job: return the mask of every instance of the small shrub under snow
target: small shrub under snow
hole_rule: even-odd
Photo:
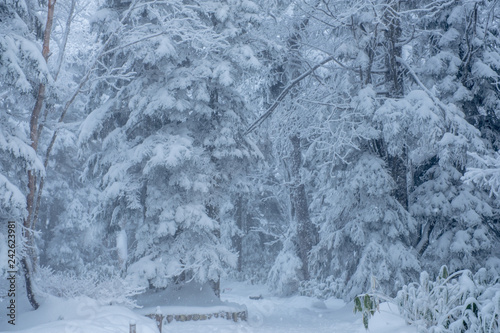
[[[37,286],[40,290],[43,293],[67,299],[74,298],[81,296],[86,296],[97,301],[101,304],[113,304],[122,305],[131,308],[136,307],[135,301],[130,298],[144,291],[131,286],[123,279],[118,276],[99,277],[97,273],[93,272],[88,272],[84,275],[78,276],[73,273],[69,273],[55,272],[49,268],[44,267],[39,269],[37,279]]]
[[[380,300],[384,300],[397,304],[401,314],[408,323],[418,327],[419,332],[440,333],[451,333],[474,332],[489,333],[498,332],[500,328],[500,276],[496,270],[482,268],[475,274],[468,270],[461,270],[449,275],[447,266],[443,266],[435,280],[430,279],[428,272],[421,272],[419,283],[411,283],[403,287],[394,299],[375,293],[361,295],[355,298],[355,312],[363,313],[363,322],[368,328],[368,321],[378,307]]]

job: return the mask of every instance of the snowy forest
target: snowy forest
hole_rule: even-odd
[[[0,0],[0,275],[6,283],[13,259],[17,272],[17,292],[36,310],[48,296],[67,298],[85,296],[109,304],[134,305],[134,296],[194,282],[210,286],[217,298],[225,291],[221,281],[230,280],[265,286],[273,297],[304,296],[353,302],[367,323],[379,301],[391,300],[399,306],[407,323],[417,323],[427,332],[499,332],[500,303],[500,0]],[[443,302],[443,290],[461,296]],[[1,287],[0,296],[8,302],[6,289]]]

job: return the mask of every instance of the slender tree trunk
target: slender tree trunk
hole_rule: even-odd
[[[34,202],[36,191],[36,175],[34,170],[28,170],[28,183],[27,206],[28,213],[23,225],[23,235],[26,241],[27,251],[25,257],[21,260],[24,271],[27,295],[29,301],[33,308],[37,309],[39,305],[36,299],[33,285],[32,276],[34,269],[34,265],[36,262],[36,255],[34,237]],[[37,152],[39,137],[39,117],[45,101],[46,84],[40,82],[37,97],[35,105],[31,114],[30,123],[30,133],[31,147]],[[50,36],[52,27],[56,0],[48,0],[48,6],[47,19],[44,34],[42,54],[46,62],[50,53]]]
[[[319,236],[315,225],[310,221],[308,202],[304,184],[301,177],[300,171],[302,167],[302,153],[300,141],[300,133],[291,133],[289,137],[292,146],[290,167],[287,168],[290,175],[290,183],[289,194],[292,219],[296,224],[290,227],[296,227],[296,236],[294,240],[297,255],[300,259],[302,263],[302,267],[301,271],[303,280],[310,279],[308,260],[309,253],[313,246],[317,244]],[[294,26],[294,31],[290,36],[288,40],[288,50],[287,61],[275,68],[276,74],[282,78],[275,85],[271,87],[270,91],[273,96],[275,101],[261,117],[248,128],[245,134],[250,132],[262,123],[265,119],[271,115],[285,97],[289,94],[293,95],[292,89],[318,68],[335,59],[330,56],[309,70],[301,74],[300,66],[301,62],[299,53],[301,34],[302,30],[308,25],[309,19],[307,18],[301,22]]]
[[[238,256],[237,269],[238,272],[242,272],[243,265],[243,261],[242,254],[243,246],[242,241],[244,236],[248,232],[246,224],[246,209],[247,203],[245,199],[241,196],[239,196],[237,201],[236,208],[236,222],[237,226],[242,233],[235,235],[233,240],[235,247],[238,252]]]
[[[304,184],[301,177],[302,161],[302,154],[300,133],[290,133],[289,139],[292,147],[290,169],[290,200],[292,211],[292,218],[295,223],[296,231],[295,243],[297,254],[302,263],[302,280],[310,280],[310,274],[308,260],[310,250],[318,242],[318,233],[309,216],[309,207]],[[302,60],[299,52],[302,33],[310,21],[307,17],[294,27],[295,29],[288,40],[289,55],[288,57],[289,75],[287,83],[301,80],[300,67]],[[332,59],[327,58],[326,63]]]
[[[21,260],[21,264],[23,269],[25,273],[25,277],[27,296],[30,303],[33,307],[36,310],[39,306],[39,305],[35,297],[35,291],[33,290],[33,286],[32,277],[30,273],[32,270],[31,264],[28,257],[24,256]]]
[[[385,33],[387,49],[386,64],[387,69],[386,76],[387,88],[389,92],[388,96],[396,98],[403,96],[404,92],[403,81],[403,68],[397,59],[402,58],[402,47],[398,44],[402,35],[401,23],[397,14],[399,11],[399,0],[392,2],[388,2],[387,10],[384,17],[387,28]],[[402,154],[394,156],[387,154],[386,161],[391,171],[392,176],[396,184],[396,188],[393,194],[400,204],[406,209],[408,209],[408,196],[407,153],[407,148],[403,147]]]
[[[423,254],[426,250],[429,245],[430,236],[433,230],[435,225],[435,221],[433,220],[429,220],[424,226],[421,232],[420,238],[415,246],[416,251],[418,252],[419,256],[422,256]]]
[[[408,209],[408,185],[407,162],[407,155],[406,150],[404,147],[402,154],[398,156],[388,156],[388,164],[390,168],[392,177],[396,184],[396,187],[393,194],[400,204],[406,209]]]
[[[209,204],[205,206],[207,210],[207,214],[211,219],[218,220],[219,218],[219,209],[211,204]],[[209,283],[216,296],[216,297],[220,298],[220,276],[219,276],[214,280],[210,280]],[[214,229],[214,235],[219,239],[221,238],[221,234],[220,229],[216,229],[215,231]]]
[[[310,274],[308,262],[308,257],[311,250],[317,243],[319,238],[317,229],[310,219],[309,212],[308,202],[304,184],[301,179],[300,170],[302,166],[302,152],[300,144],[300,138],[298,134],[294,134],[289,138],[292,144],[291,173],[290,197],[292,208],[292,217],[296,223],[297,232],[296,243],[298,255],[302,263],[302,272],[304,280],[310,280]]]
[[[221,290],[220,289],[220,276],[216,281],[210,280],[209,283],[211,287],[214,292],[216,297],[220,299]]]
[[[68,16],[66,23],[66,28],[63,36],[63,40],[60,46],[61,50],[59,52],[57,63],[56,71],[54,77],[54,81],[57,81],[62,65],[64,59],[64,55],[69,35],[77,0],[72,0]],[[43,191],[45,179],[44,177],[41,177],[39,184],[37,196],[34,208],[33,219],[33,228],[35,228],[39,213]],[[44,124],[46,120],[50,109],[51,113],[54,109],[54,105],[49,105],[51,106],[46,106],[42,122],[38,127],[38,132],[37,134],[39,138],[44,127]],[[47,169],[48,164],[51,151],[57,135],[54,135],[51,143],[46,153],[44,164],[44,168]]]

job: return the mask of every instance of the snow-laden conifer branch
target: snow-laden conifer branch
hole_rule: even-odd
[[[447,106],[436,97],[421,81],[418,77],[414,70],[407,64],[405,60],[399,57],[396,57],[396,60],[406,68],[415,81],[421,88],[432,100],[438,107],[442,110],[444,119],[446,119],[448,110]]]
[[[138,0],[135,0],[130,6],[128,10],[125,13],[119,25],[115,31],[110,35],[104,44],[96,55],[93,61],[89,67],[85,75],[81,80],[74,92],[65,104],[62,112],[60,117],[58,121],[60,124],[64,119],[66,114],[69,108],[82,90],[83,86],[87,83],[90,77],[96,66],[99,62],[101,58],[105,53],[106,49],[110,43],[117,34],[121,28],[121,26],[129,16],[134,8]],[[46,153],[46,161],[45,163],[46,165],[58,133],[58,129],[54,133]]]
[[[497,153],[496,156],[487,156],[483,157],[479,156],[475,153],[468,153],[469,157],[470,156],[482,165],[482,167],[470,167],[462,178],[466,183],[474,183],[489,190],[490,197],[500,197],[500,154]]]
[[[319,63],[311,68],[295,79],[284,89],[273,104],[267,109],[265,113],[258,118],[254,123],[252,123],[244,133],[245,136],[254,130],[263,123],[266,119],[270,117],[275,110],[292,89],[295,86],[299,83],[305,78],[312,74],[315,70],[332,61],[335,60],[333,56],[329,56]]]

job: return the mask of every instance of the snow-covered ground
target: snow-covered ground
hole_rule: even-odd
[[[95,301],[86,297],[80,297],[75,299],[65,300],[53,297],[48,297],[41,305],[37,311],[18,312],[16,318],[16,326],[9,325],[2,312],[2,321],[0,324],[0,331],[20,331],[24,333],[108,333],[129,332],[129,323],[135,321],[137,326],[142,328],[136,333],[156,333],[157,329],[154,321],[139,315],[124,307],[118,306],[101,306]]]
[[[265,287],[258,285],[249,285],[238,282],[227,282],[222,285],[222,300],[243,304],[247,307],[249,315],[248,321],[235,323],[224,319],[217,319],[193,322],[173,322],[164,326],[163,332],[174,333],[216,333],[234,332],[239,333],[267,333],[294,332],[333,333],[366,332],[364,328],[359,314],[354,314],[352,304],[345,304],[342,300],[331,299],[324,301],[302,296],[296,296],[288,298],[271,297]],[[157,333],[155,321],[142,316],[136,311],[117,306],[100,306],[94,301],[87,298],[64,300],[49,297],[38,311],[20,311],[17,315],[15,327],[8,325],[4,313],[0,313],[0,331],[18,331],[27,333],[129,333],[129,322],[135,322],[137,326],[137,333]],[[370,333],[416,333],[416,328],[407,326],[397,313],[397,309],[382,303],[380,311],[370,322]],[[260,296],[264,298],[256,300],[249,299],[249,296]]]

